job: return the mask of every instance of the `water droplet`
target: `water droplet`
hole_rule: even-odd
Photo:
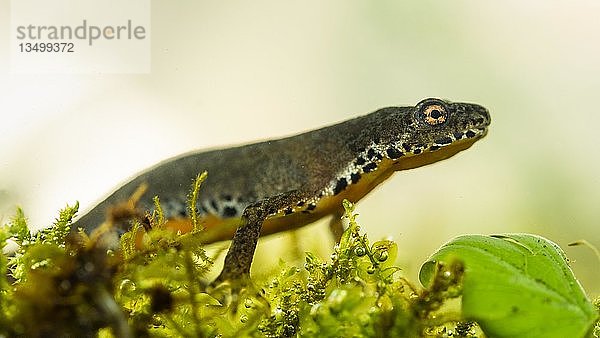
[[[374,268],[376,267],[372,265],[368,267],[366,271],[367,271],[368,274],[372,274],[375,273],[376,268]]]
[[[366,253],[366,251],[364,247],[360,246],[355,249],[355,254],[359,257],[361,257],[365,255]]]
[[[242,323],[246,323],[248,320],[248,316],[246,315],[241,315],[240,318],[240,322]]]
[[[251,308],[253,306],[253,302],[252,299],[248,298],[247,297],[244,303],[245,308]]]
[[[86,272],[93,272],[95,268],[95,265],[93,263],[89,262],[88,262],[86,263],[85,263],[83,267]]]
[[[377,258],[380,262],[384,262],[385,261],[389,258],[389,255],[387,250],[381,250]]]
[[[119,286],[119,287],[122,292],[126,292],[133,291],[137,288],[136,287],[135,283],[128,279],[123,279]]]
[[[70,289],[71,287],[71,282],[68,280],[62,280],[59,286],[61,290],[66,291]]]

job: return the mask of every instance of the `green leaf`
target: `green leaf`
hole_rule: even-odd
[[[488,336],[499,337],[584,337],[598,318],[598,314],[571,270],[564,253],[558,245],[542,237],[528,234],[508,234],[493,236],[473,235],[461,236],[444,245],[422,266],[419,277],[423,285],[427,286],[431,281],[437,262],[449,262],[457,259],[464,262],[465,272],[463,283],[462,309],[466,319],[477,321]]]

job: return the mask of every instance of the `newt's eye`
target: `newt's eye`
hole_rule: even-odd
[[[446,122],[448,114],[446,110],[442,105],[436,104],[432,104],[423,107],[421,112],[423,119],[428,125],[435,126]]]
[[[417,109],[416,116],[421,122],[427,126],[433,127],[441,125],[447,122],[449,117],[449,111],[447,106],[445,102],[439,99],[432,98],[426,99],[418,103],[416,107]]]

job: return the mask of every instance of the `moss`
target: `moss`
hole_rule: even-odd
[[[9,223],[0,228],[0,246],[4,246],[10,238],[19,244],[19,250],[9,257],[2,254],[0,264],[0,336],[30,336],[173,337],[237,337],[241,336],[258,337],[373,337],[388,336],[411,337],[483,337],[476,323],[464,320],[457,305],[460,301],[465,267],[461,261],[456,260],[436,265],[430,285],[424,289],[405,279],[395,262],[397,251],[396,242],[385,240],[371,243],[358,224],[351,203],[344,201],[347,229],[329,257],[324,258],[312,253],[306,253],[303,267],[282,263],[277,270],[261,279],[250,281],[232,281],[216,286],[211,286],[207,276],[214,263],[202,247],[203,228],[198,222],[190,233],[180,234],[166,228],[159,200],[155,198],[155,212],[146,215],[147,224],[134,223],[130,231],[121,236],[118,248],[111,250],[106,247],[103,237],[112,233],[110,227],[102,227],[103,233],[88,236],[70,231],[70,221],[79,206],[66,207],[59,215],[53,227],[35,234],[29,231],[24,213],[19,209]],[[194,201],[205,175],[199,175],[192,185],[188,208],[195,214]]]

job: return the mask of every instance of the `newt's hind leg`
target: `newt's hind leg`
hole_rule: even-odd
[[[225,259],[223,270],[215,282],[221,282],[227,280],[236,280],[248,277],[251,265],[263,222],[271,215],[288,206],[296,204],[300,199],[300,193],[297,191],[292,191],[267,198],[246,207],[242,216],[242,223],[237,229]]]

